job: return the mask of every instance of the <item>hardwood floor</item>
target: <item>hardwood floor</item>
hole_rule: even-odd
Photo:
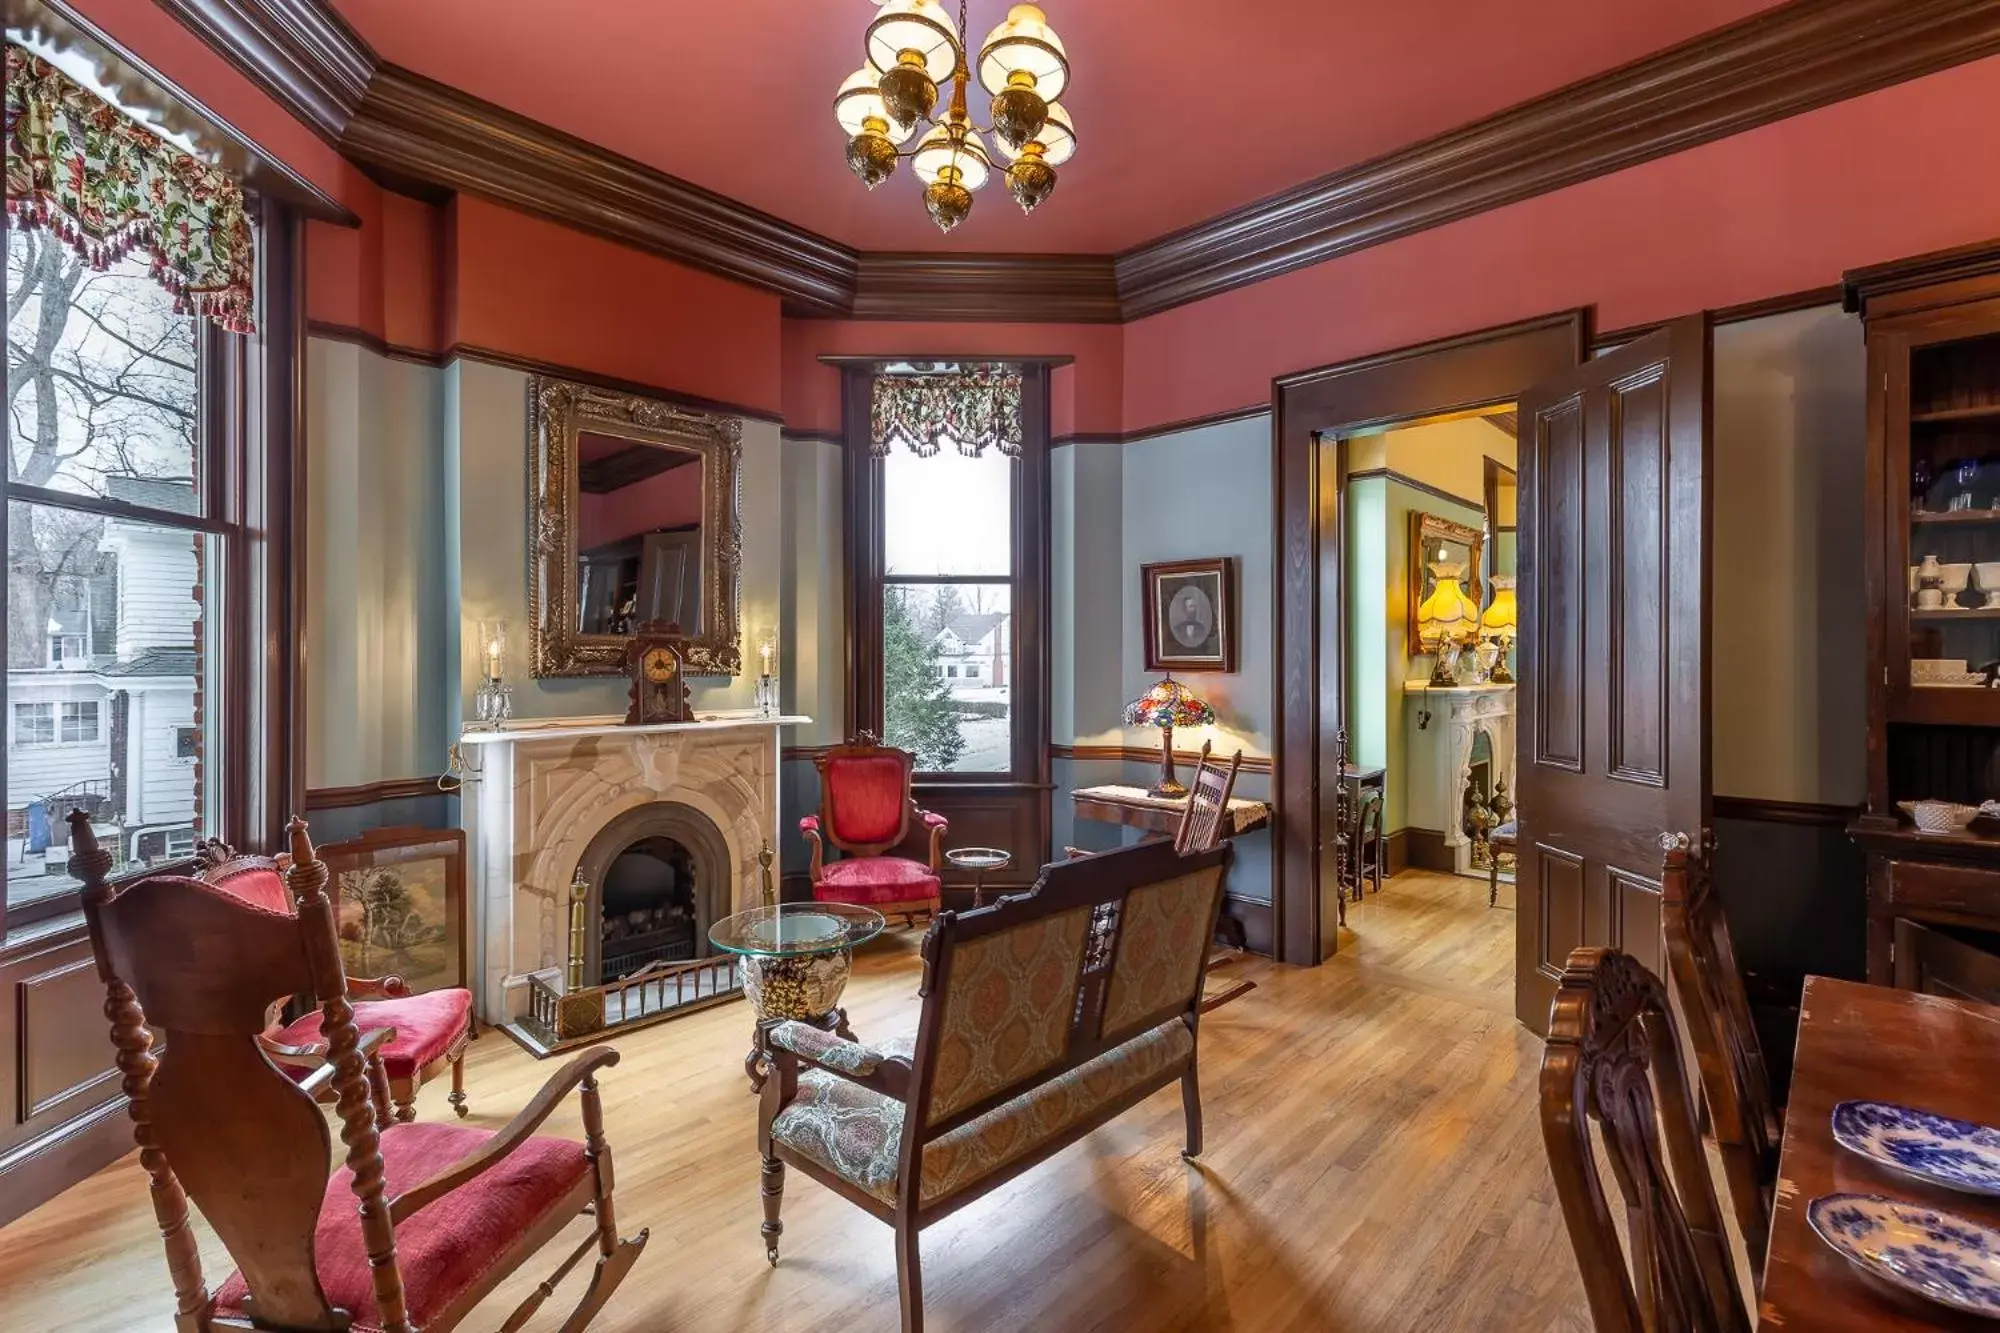
[[[1351,909],[1339,959],[1310,971],[1246,960],[1259,988],[1203,1019],[1202,1068],[1208,1150],[1197,1167],[1181,1163],[1179,1094],[1170,1088],[1020,1179],[923,1233],[928,1326],[940,1330],[1307,1332],[1589,1329],[1582,1291],[1548,1178],[1534,1107],[1540,1044],[1512,1020],[1512,891],[1489,911],[1482,881],[1413,871]],[[594,1327],[601,1330],[885,1333],[898,1325],[890,1230],[796,1173],[787,1184],[783,1263],[771,1270],[762,1257],[753,1104],[741,1071],[750,1013],[734,1003],[621,1039],[625,1061],[603,1079],[622,1224],[653,1231],[639,1265]],[[171,1292],[134,1155],[0,1232],[0,1326],[92,1332],[171,1328]],[[858,1033],[890,1035],[915,1021],[916,936],[900,933],[863,953],[848,1003]],[[496,1032],[475,1042],[466,1070],[474,1123],[498,1127],[551,1070]],[[468,1330],[490,1329],[558,1261],[553,1249],[467,1319]],[[580,1287],[572,1276],[533,1327],[555,1329]],[[205,1229],[202,1250],[213,1287],[231,1266]],[[448,1118],[444,1085],[420,1093],[421,1117]],[[573,1108],[551,1120],[548,1133],[578,1134]]]

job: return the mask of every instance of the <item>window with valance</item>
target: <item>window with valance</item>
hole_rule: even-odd
[[[267,396],[254,416],[264,352],[251,341],[260,310],[256,205],[236,180],[155,133],[29,50],[6,46],[5,159],[7,224],[6,811],[10,844],[1,926],[18,925],[74,907],[76,884],[67,876],[66,812],[83,808],[123,869],[185,857],[200,836],[254,842],[251,787],[266,765],[226,751],[224,717],[244,719],[270,692],[259,655],[248,647],[269,619],[270,494],[247,483],[269,419],[292,404]]]

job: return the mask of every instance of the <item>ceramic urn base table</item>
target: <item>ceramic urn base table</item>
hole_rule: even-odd
[[[753,1093],[761,1091],[768,1075],[767,1034],[780,1023],[797,1020],[853,1040],[840,1000],[850,974],[853,948],[877,935],[887,923],[880,913],[856,905],[814,902],[758,907],[723,918],[710,928],[710,942],[715,948],[741,957],[744,990],[757,1018],[751,1048],[743,1063]]]

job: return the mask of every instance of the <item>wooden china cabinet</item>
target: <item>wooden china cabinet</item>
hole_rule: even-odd
[[[1868,802],[1849,829],[1868,862],[1868,974],[1871,982],[2000,1002],[2000,835],[1919,833],[1898,804],[1933,798],[1972,806],[2000,795],[2000,242],[1857,271],[1846,278],[1846,302],[1865,319],[1868,355],[1869,444],[1865,518],[1867,594],[1872,612],[1868,649]]]

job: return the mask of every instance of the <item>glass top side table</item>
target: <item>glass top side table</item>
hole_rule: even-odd
[[[974,876],[974,907],[984,906],[984,879],[987,872],[1008,869],[1012,861],[1011,853],[1003,849],[983,847],[966,847],[946,851],[945,860],[957,869],[971,871]]]
[[[813,902],[757,907],[725,917],[711,925],[708,936],[713,947],[742,957],[743,986],[757,1019],[751,1047],[744,1064],[753,1092],[760,1092],[767,1077],[766,1035],[784,1021],[802,1021],[851,1040],[853,1035],[839,1002],[850,974],[853,947],[877,936],[886,924],[884,917],[871,909],[851,904]]]

